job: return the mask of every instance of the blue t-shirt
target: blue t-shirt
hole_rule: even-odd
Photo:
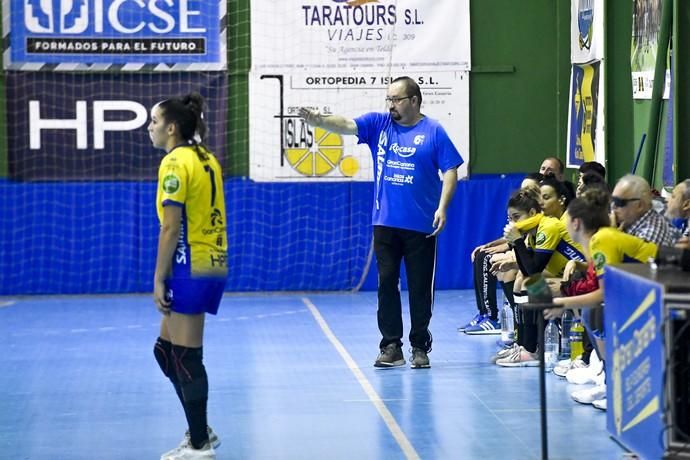
[[[438,171],[445,172],[462,164],[463,160],[441,125],[435,120],[425,117],[413,126],[407,127],[396,124],[389,113],[368,113],[354,120],[358,129],[359,143],[366,143],[372,152],[374,171],[375,190],[372,220],[373,224],[417,231],[429,234],[433,232],[433,223],[434,215],[439,203],[442,184]]]

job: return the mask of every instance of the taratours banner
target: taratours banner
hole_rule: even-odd
[[[664,423],[664,386],[665,364],[662,328],[665,319],[662,314],[661,285],[641,278],[615,268],[607,268],[605,299],[607,405],[607,429],[622,444],[643,459],[661,459],[664,452],[664,434],[667,428]]]
[[[470,69],[470,19],[469,0],[309,0],[301,2],[289,1],[251,0],[251,13],[252,69],[262,73],[274,72],[278,73],[322,70],[326,72],[339,72],[360,71],[371,73],[384,72],[413,72]]]
[[[4,52],[5,68],[21,70],[90,70],[101,71],[113,67],[119,70],[223,70],[226,65],[226,32],[225,28],[226,0],[127,1],[122,0],[3,0],[3,42],[10,45]]]
[[[252,72],[250,76],[250,177],[258,181],[304,181],[373,180],[372,155],[366,145],[357,143],[357,137],[332,133],[320,128],[309,127],[297,114],[301,106],[314,108],[325,114],[336,114],[352,118],[371,112],[385,112],[387,108],[385,103],[386,89],[392,78],[386,74],[380,73],[335,74],[323,72],[315,72],[286,75]],[[465,161],[458,171],[459,177],[466,177],[469,162],[469,73],[459,72],[417,72],[408,74],[421,86],[423,96],[422,113],[440,121]],[[400,156],[401,170],[405,168],[404,154]]]
[[[603,0],[571,0],[571,62],[579,64],[589,63],[595,60],[600,60],[604,58],[603,21],[604,7]]]
[[[584,162],[595,161],[605,165],[603,114],[603,79],[601,62],[594,62],[590,64],[573,64],[571,73],[568,130],[567,166],[576,168]]]
[[[150,121],[150,109],[154,104],[170,97],[197,91],[205,98],[207,107],[203,114],[210,133],[207,144],[222,162],[225,143],[227,76],[223,73],[188,73],[108,74],[96,76],[87,74],[9,72],[6,77],[7,110],[14,115],[7,119],[7,134],[9,176],[15,180],[127,180],[156,179],[158,165],[165,152],[152,148],[147,128]]]

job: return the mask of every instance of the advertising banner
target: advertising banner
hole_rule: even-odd
[[[139,70],[223,70],[226,66],[226,31],[225,26],[226,0],[129,1],[117,0],[3,0],[3,42],[10,45],[4,52],[5,69],[26,70],[101,71],[109,69],[132,71]]]
[[[567,158],[567,167],[578,168],[583,162],[596,161],[605,165],[603,100],[603,79],[601,62],[597,61],[590,64],[572,64],[570,88]]]
[[[664,451],[664,383],[665,365],[662,328],[664,321],[662,314],[661,285],[614,268],[606,268],[605,310],[607,383],[607,430],[621,443],[641,458],[650,459],[662,458]]]
[[[207,144],[222,163],[225,145],[227,76],[223,73],[108,74],[98,76],[87,74],[9,72],[6,78],[7,110],[14,115],[7,119],[8,168],[10,178],[14,180],[155,180],[158,165],[165,152],[153,148],[147,129],[150,109],[154,104],[170,97],[183,95],[192,91],[198,92],[205,98],[207,106],[204,117],[210,132]]]
[[[571,63],[583,64],[598,60],[602,60],[604,56],[604,36],[603,19],[604,9],[603,0],[571,0]]]
[[[322,70],[327,73],[357,71],[374,73],[470,70],[470,18],[469,0],[308,0],[304,2],[259,0],[252,0],[251,8],[252,67],[254,71],[264,73],[279,73]]]
[[[259,181],[327,181],[348,180],[373,181],[372,154],[366,145],[357,143],[357,137],[337,134],[309,126],[296,114],[301,106],[314,108],[325,114],[334,114],[354,118],[369,112],[386,112],[386,89],[392,78],[383,73],[327,74],[319,72],[288,75],[264,74],[253,72],[250,76],[250,178]],[[465,162],[458,170],[458,177],[466,177],[469,158],[469,72],[428,72],[408,74],[420,84],[422,92],[422,113],[440,122],[461,154]]]
[[[633,0],[633,23],[631,53],[631,60],[633,99],[651,99],[654,80],[654,72],[656,60],[661,16],[661,0]],[[670,71],[667,70],[665,78],[665,86],[663,98],[668,99],[670,88]]]

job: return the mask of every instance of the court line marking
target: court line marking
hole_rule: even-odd
[[[10,301],[0,301],[0,308],[8,307],[13,305],[17,302],[12,300]]]
[[[419,455],[400,427],[380,396],[379,396],[349,353],[335,335],[315,305],[307,297],[302,297],[301,300],[306,305],[324,334],[334,347],[355,377],[369,399],[376,409],[407,459],[420,459]]]

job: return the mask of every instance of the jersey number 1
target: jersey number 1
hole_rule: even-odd
[[[210,166],[205,164],[204,169],[208,173],[210,177],[211,187],[211,207],[215,207],[216,189],[215,176],[214,172]]]

